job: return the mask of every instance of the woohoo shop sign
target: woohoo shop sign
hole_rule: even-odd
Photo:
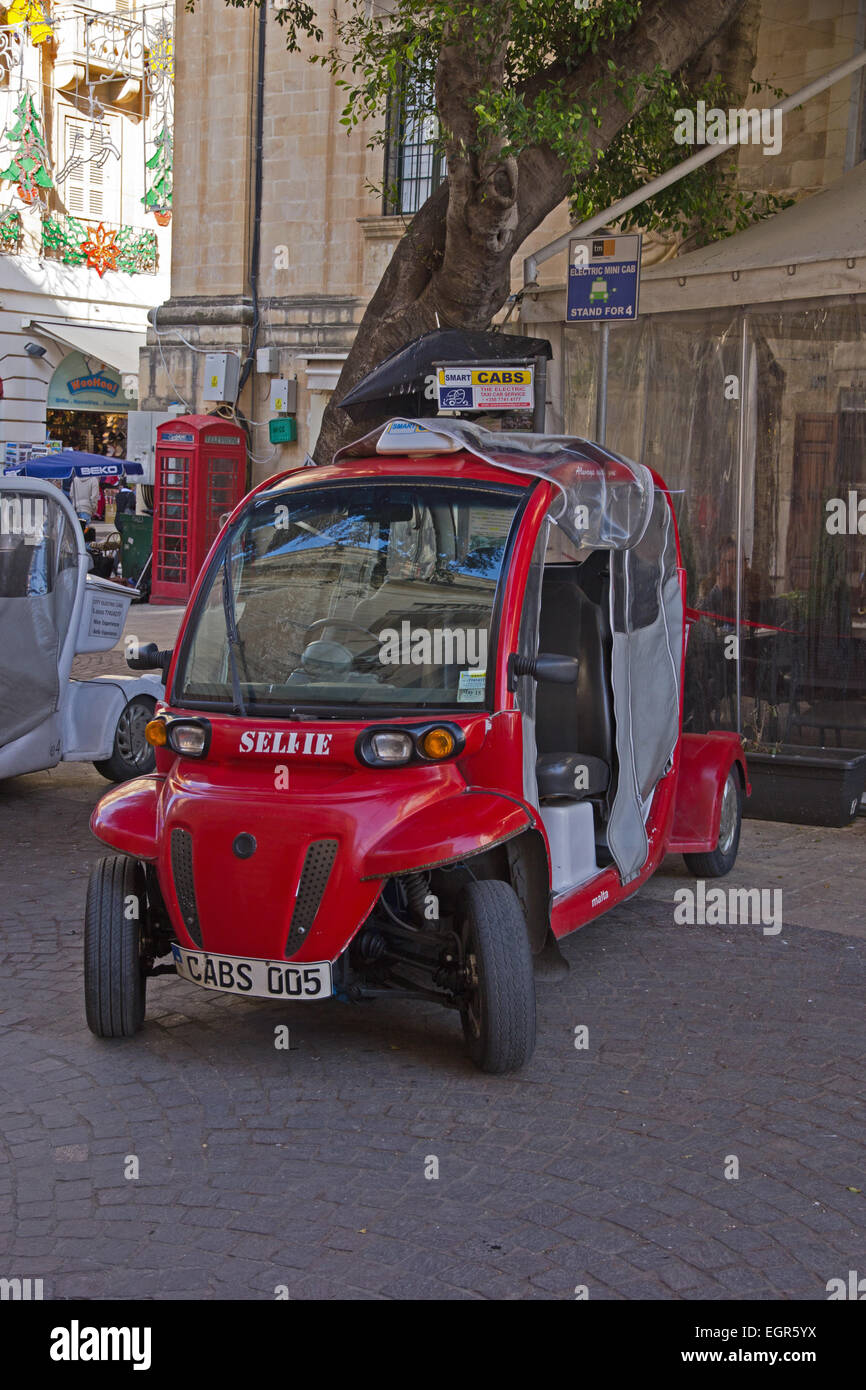
[[[47,408],[70,409],[86,409],[119,412],[137,408],[137,400],[129,396],[124,390],[121,374],[109,365],[86,360],[82,354],[73,351],[63,359],[53,374],[49,388]]]

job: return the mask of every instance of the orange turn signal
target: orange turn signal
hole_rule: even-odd
[[[447,757],[453,752],[455,745],[455,738],[449,729],[437,727],[427,731],[420,740],[421,749],[425,757],[433,759],[441,759]]]
[[[166,745],[167,741],[167,727],[165,722],[159,717],[148,722],[145,728],[144,733],[146,741],[151,745],[155,747],[162,747]]]

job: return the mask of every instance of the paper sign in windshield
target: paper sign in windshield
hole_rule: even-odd
[[[485,693],[486,675],[486,669],[475,669],[460,671],[457,699],[458,703],[479,702],[483,701]]]

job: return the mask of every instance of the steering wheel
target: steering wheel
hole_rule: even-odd
[[[327,617],[315,621],[308,626],[302,639],[305,646],[309,644],[311,637],[321,629],[332,626],[362,634],[363,636],[371,638],[375,643],[380,641],[379,636],[360,624],[348,619],[337,617]]]

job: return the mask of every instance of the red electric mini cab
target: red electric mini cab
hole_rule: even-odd
[[[156,749],[156,770],[108,793],[93,812],[92,829],[114,852],[94,869],[87,898],[85,989],[88,1026],[99,1036],[129,1036],[143,1023],[146,976],[168,970],[201,987],[292,1003],[409,994],[458,1011],[469,1055],[486,1072],[510,1072],[528,1061],[535,1042],[535,981],[566,972],[558,940],[633,895],[672,850],[702,878],[728,873],[737,854],[747,770],[737,734],[682,734],[681,695],[686,636],[684,577],[671,499],[659,475],[585,440],[487,432],[463,421],[394,421],[337,455],[332,466],[302,469],[270,480],[245,498],[221,531],[199,577],[174,651],[137,658],[167,670],[166,696],[147,732]]]

